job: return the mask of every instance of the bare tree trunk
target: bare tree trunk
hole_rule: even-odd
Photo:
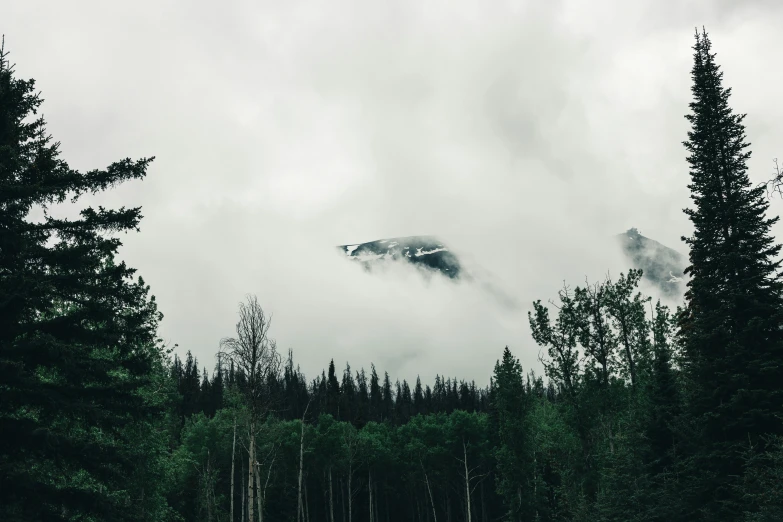
[[[369,503],[369,522],[374,522],[373,511],[373,491],[372,474],[370,469],[368,467],[368,481]]]
[[[352,488],[352,459],[350,459],[349,462],[347,494],[348,494],[348,522],[352,522],[352,499],[353,495]]]
[[[266,491],[269,484],[271,478],[271,474],[274,463],[277,454],[274,454],[272,460],[268,469],[268,473],[267,478],[265,482],[262,494],[263,505],[260,513],[263,515],[263,506],[265,506],[266,495]],[[263,517],[261,521],[263,522]]]
[[[255,463],[256,459],[255,452],[255,428],[254,423],[252,420],[250,424],[249,443],[249,448],[248,481],[247,486],[248,508],[248,522],[255,522],[254,517],[254,491],[253,487],[255,472]]]
[[[535,518],[537,521],[539,517],[538,508],[537,483],[538,470],[537,469],[537,453],[534,449],[534,467],[533,471],[534,489],[534,496],[533,501],[535,508]]]
[[[233,433],[232,453],[231,472],[231,477],[230,486],[231,490],[230,495],[230,522],[235,522],[234,511],[234,495],[235,473],[235,461],[236,439],[236,411],[234,416]]]
[[[260,465],[256,464],[255,477],[256,495],[258,516],[260,522],[263,522],[263,501],[261,493],[260,478]]]
[[[241,488],[242,493],[241,498],[242,498],[241,509],[241,520],[242,522],[246,522],[245,515],[245,505],[246,497],[244,489],[245,482],[244,467],[244,463],[241,475],[242,479],[242,484]]]
[[[463,439],[463,447],[464,469],[465,475],[466,493],[467,509],[466,514],[466,518],[467,522],[472,522],[471,515],[471,498],[469,480],[469,472],[467,464],[467,456],[466,445]]]
[[[428,478],[428,476],[424,468],[423,464],[420,459],[420,465],[424,474],[428,493],[432,510],[434,522],[437,522],[437,518],[435,506],[430,484]]]
[[[329,484],[329,498],[330,522],[334,522],[334,510],[333,493],[332,470],[332,466],[330,465],[328,474]]]
[[[298,497],[297,520],[301,522],[303,515],[302,478],[303,480],[303,458],[304,436],[304,428],[305,418],[310,404],[309,400],[301,421],[300,450],[298,484]]]
[[[205,497],[207,512],[207,521],[212,522],[212,515],[210,493],[211,472],[210,467],[210,453],[208,449],[207,454],[207,463],[205,477]]]

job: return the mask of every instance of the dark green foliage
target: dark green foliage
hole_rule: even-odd
[[[750,445],[765,452],[764,434],[781,434],[783,407],[783,315],[782,284],[779,273],[780,263],[777,259],[781,246],[774,243],[770,228],[779,218],[765,218],[768,206],[763,187],[752,187],[746,171],[746,161],[750,156],[743,123],[745,114],[735,115],[729,105],[731,90],[722,86],[723,74],[715,61],[708,35],[704,32],[695,36],[691,113],[686,116],[692,127],[684,144],[689,154],[693,207],[685,210],[694,226],[693,236],[684,239],[690,248],[689,280],[685,309],[680,321],[680,332],[689,382],[688,415],[694,437],[689,457],[689,502],[696,516],[705,520],[736,519],[743,512],[743,500],[736,495],[736,482],[743,474],[742,449]]]
[[[497,490],[504,498],[509,510],[508,516],[512,520],[528,520],[536,514],[538,501],[534,485],[538,479],[536,466],[537,462],[536,447],[532,444],[531,423],[529,417],[532,404],[532,399],[524,386],[522,368],[519,362],[506,347],[501,361],[496,362],[491,393],[492,411],[496,418],[496,428],[498,432],[499,444],[496,451],[497,467]]]
[[[117,161],[104,170],[76,172],[59,156],[59,144],[46,134],[44,118],[36,116],[42,100],[34,90],[34,82],[16,78],[5,54],[0,51],[0,384],[0,432],[4,441],[0,449],[0,520],[138,520],[165,516],[163,507],[153,514],[149,500],[158,498],[155,483],[144,486],[146,476],[156,473],[154,462],[161,447],[150,430],[161,417],[165,403],[151,397],[155,371],[163,371],[156,330],[160,316],[142,278],[134,279],[134,270],[115,259],[121,240],[109,235],[137,229],[141,216],[139,208],[104,209],[82,208],[78,218],[56,218],[50,212],[55,205],[69,200],[75,204],[84,194],[94,194],[124,182],[143,178],[151,159]],[[31,219],[32,211],[44,213],[42,220]],[[147,454],[143,444],[151,445]]]

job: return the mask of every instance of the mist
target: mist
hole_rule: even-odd
[[[686,254],[681,238],[691,230],[682,209],[689,205],[685,153],[693,27],[708,26],[738,112],[747,112],[751,179],[769,179],[772,158],[782,153],[783,106],[768,104],[783,72],[772,68],[783,10],[781,2],[589,2],[399,2],[384,4],[343,0],[327,4],[287,3],[143,1],[121,6],[98,2],[8,2],[0,26],[19,76],[36,78],[48,127],[72,167],[87,170],[127,157],[157,156],[146,178],[87,201],[95,205],[144,207],[140,234],[124,236],[123,258],[149,283],[165,316],[160,335],[182,355],[189,349],[210,370],[220,338],[233,335],[238,303],[251,293],[274,318],[270,333],[284,353],[290,348],[307,377],[314,378],[333,358],[338,368],[374,366],[396,378],[430,382],[437,373],[487,384],[495,361],[507,344],[526,369],[541,370],[526,318],[534,299],[556,299],[559,288],[597,281],[630,269],[612,237],[630,228]],[[490,285],[422,276],[412,267],[397,263],[385,271],[368,273],[346,259],[334,246],[408,235],[436,235]]]

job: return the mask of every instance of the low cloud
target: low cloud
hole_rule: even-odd
[[[64,2],[29,0],[4,6],[2,28],[19,76],[37,78],[50,130],[73,168],[92,169],[124,157],[157,156],[147,179],[91,200],[109,206],[143,206],[142,234],[126,236],[123,255],[151,285],[165,317],[160,334],[210,367],[220,338],[232,334],[239,301],[252,292],[275,318],[271,333],[312,379],[333,357],[336,364],[388,370],[393,377],[430,380],[437,372],[487,383],[495,360],[507,344],[529,369],[538,365],[525,314],[533,300],[555,298],[559,287],[597,280],[629,269],[612,237],[634,225],[665,245],[684,251],[679,238],[691,229],[681,209],[689,205],[684,148],[693,27],[705,24],[711,33],[738,111],[750,113],[746,121],[755,153],[750,166],[754,182],[768,177],[772,157],[780,154],[783,110],[775,101],[783,72],[775,69],[781,2],[597,2],[417,2],[409,0],[384,4],[345,0],[330,3],[152,0],[121,4],[94,1]],[[435,235],[487,275],[476,284],[424,279],[404,264],[382,274],[369,274],[344,259],[333,246],[410,235]]]

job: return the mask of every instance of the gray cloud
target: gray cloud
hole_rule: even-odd
[[[354,369],[374,363],[394,375],[431,379],[436,372],[486,381],[503,346],[508,344],[528,368],[538,364],[524,313],[533,299],[554,297],[562,283],[578,284],[627,269],[610,237],[632,226],[666,245],[684,252],[679,237],[691,229],[681,209],[689,204],[684,149],[693,27],[707,25],[739,111],[747,113],[754,182],[769,177],[772,157],[782,155],[783,109],[775,97],[783,72],[775,68],[783,3],[775,2],[619,2],[413,2],[263,2],[141,1],[123,5],[99,1],[7,1],[0,24],[20,76],[37,78],[49,127],[73,167],[89,169],[123,157],[158,156],[147,179],[94,199],[105,205],[143,205],[142,233],[126,237],[123,255],[150,282],[166,316],[160,333],[211,367],[219,338],[232,333],[238,302],[250,291],[275,318],[272,331],[282,348],[290,347],[310,378],[334,357],[339,367],[349,359]],[[436,234],[462,255],[494,276],[492,284],[521,307],[502,306],[479,285],[454,285],[436,278],[428,282],[402,266],[372,277],[339,257],[333,245],[416,234]]]

